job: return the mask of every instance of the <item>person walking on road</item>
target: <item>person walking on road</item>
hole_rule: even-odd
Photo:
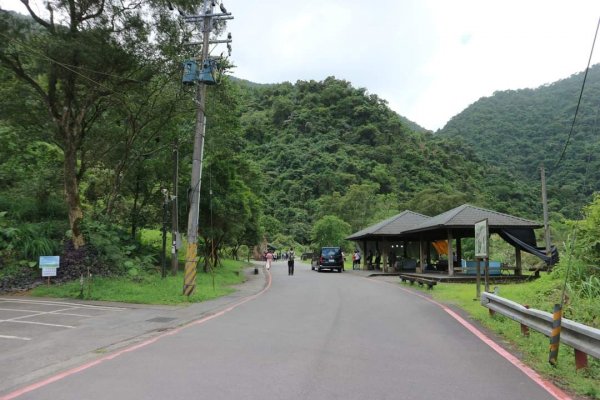
[[[360,262],[361,258],[360,251],[358,250],[356,250],[354,254],[354,258],[353,269],[360,269]]]
[[[294,274],[294,257],[295,255],[292,247],[289,251],[288,254],[288,275],[293,276]]]
[[[272,252],[268,250],[266,256],[266,269],[269,270],[270,270],[273,258],[273,256]]]

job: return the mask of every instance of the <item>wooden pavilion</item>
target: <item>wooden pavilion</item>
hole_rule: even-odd
[[[521,251],[532,253],[548,262],[552,258],[545,254],[544,250],[536,246],[534,230],[542,227],[541,223],[465,204],[433,217],[428,217],[408,210],[356,233],[346,239],[357,242],[365,256],[362,260],[362,269],[377,269],[377,265],[369,262],[368,254],[375,252],[383,255],[382,270],[387,272],[402,271],[414,271],[421,274],[430,271],[443,272],[450,276],[454,275],[455,269],[460,267],[457,260],[462,260],[462,238],[474,238],[474,224],[487,218],[490,234],[498,234],[515,248],[515,275],[520,275],[522,271],[521,258]],[[446,265],[431,263],[432,243],[439,250],[445,251],[447,258]],[[557,260],[556,250],[554,247],[552,259]]]

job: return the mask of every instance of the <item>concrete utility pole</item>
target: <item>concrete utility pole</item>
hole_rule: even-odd
[[[190,205],[188,219],[187,245],[183,294],[189,296],[194,293],[196,285],[197,264],[198,260],[197,253],[197,245],[199,218],[199,210],[204,140],[206,124],[205,110],[206,96],[206,84],[199,80],[196,91],[196,101],[197,105],[195,135],[193,149],[192,174],[191,182]],[[227,43],[229,48],[230,40],[220,41],[211,41],[210,36],[214,21],[228,19],[232,19],[231,13],[227,13],[222,4],[220,9],[224,12],[217,15],[213,13],[215,1],[205,0],[203,6],[203,11],[201,15],[184,17],[187,22],[200,23],[202,34],[202,52],[200,62],[201,67],[209,54],[209,45],[213,43]]]

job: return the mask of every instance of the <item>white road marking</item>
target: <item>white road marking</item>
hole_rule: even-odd
[[[0,298],[0,304],[6,306],[11,304],[23,304],[61,306],[65,307],[52,311],[30,310],[24,310],[17,308],[0,308],[3,311],[9,311],[22,312],[27,314],[17,317],[0,320],[0,323],[17,323],[35,325],[58,327],[72,329],[76,328],[75,326],[60,324],[56,324],[31,321],[26,321],[25,319],[33,318],[38,316],[49,315],[63,315],[87,318],[91,318],[95,316],[89,315],[65,312],[65,311],[84,310],[119,311],[123,311],[127,308],[89,305],[88,304],[72,303],[53,301],[21,299],[6,298]],[[6,338],[26,340],[32,340],[29,338],[24,338],[13,336],[0,335],[0,338]]]
[[[5,311],[22,312],[29,313],[38,315],[47,314],[66,315],[71,316],[84,317],[89,318],[94,317],[94,315],[90,315],[71,313],[66,313],[61,311],[75,310],[81,307],[71,307],[69,308],[60,310],[52,311],[30,310],[19,309],[5,308],[0,308],[0,311]],[[34,316],[36,315],[29,315]]]
[[[51,314],[60,315],[72,316],[88,318],[91,318],[95,316],[91,315],[88,315],[72,313],[56,312],[51,312],[47,314]]]
[[[69,328],[73,329],[77,327],[73,326],[56,324],[45,323],[30,321],[26,321],[11,319],[9,320],[0,320],[0,322],[6,322],[19,323],[37,325],[49,326],[60,327]]]
[[[20,303],[39,304],[69,306],[81,308],[88,308],[105,310],[116,311],[123,311],[128,309],[126,308],[119,307],[101,306],[93,305],[77,303],[71,303],[54,301],[38,300],[20,299],[8,298],[4,298],[0,297],[0,302],[16,303]]]
[[[31,338],[23,337],[12,336],[0,335],[0,339],[11,339],[22,340],[26,341],[33,340]]]
[[[0,308],[0,311],[8,311],[21,312],[36,313],[40,313],[44,311],[34,310],[25,310],[10,308]]]

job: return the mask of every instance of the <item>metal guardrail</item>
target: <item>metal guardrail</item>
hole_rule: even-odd
[[[523,326],[533,329],[549,337],[551,336],[553,317],[551,313],[529,308],[512,301],[491,293],[485,292],[481,294],[481,305],[492,311],[496,312],[520,323],[524,332]],[[600,360],[600,329],[591,327],[563,318],[561,324],[560,341],[576,350],[576,360],[582,356],[579,352],[589,355]],[[579,360],[577,363],[579,368]]]

